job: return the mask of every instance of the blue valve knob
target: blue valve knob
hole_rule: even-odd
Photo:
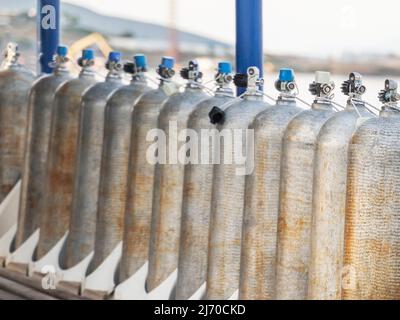
[[[168,69],[173,69],[174,67],[175,61],[173,57],[163,56],[161,62],[161,66]]]
[[[232,67],[231,63],[226,61],[221,61],[223,62],[219,62],[218,67],[218,72],[222,74],[227,74],[232,73]]]
[[[94,60],[94,51],[90,49],[86,49],[82,51],[82,59],[85,60]]]
[[[114,52],[114,51],[109,53],[109,58],[107,59],[111,62],[120,62],[121,60],[121,53],[119,52]]]
[[[294,81],[294,73],[293,69],[287,68],[281,68],[279,72],[279,80],[282,82],[290,82]]]
[[[68,53],[68,48],[65,46],[59,46],[58,45],[57,50],[56,52],[58,56],[62,57],[66,57]]]
[[[139,69],[146,69],[147,67],[147,60],[145,55],[141,54],[138,54],[134,56],[134,61],[136,65]]]

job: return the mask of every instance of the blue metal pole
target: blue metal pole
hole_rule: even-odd
[[[263,36],[262,13],[262,0],[236,0],[236,68],[238,73],[246,73],[249,66],[257,66],[260,70],[260,74],[262,77],[263,69]],[[242,93],[244,89],[238,87],[238,95]]]
[[[52,69],[49,65],[55,55],[60,38],[60,0],[38,0],[38,12],[37,16],[38,22],[38,53],[39,73],[51,73]]]

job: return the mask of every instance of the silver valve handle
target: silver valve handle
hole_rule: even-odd
[[[6,62],[10,64],[16,64],[18,61],[18,59],[20,56],[18,45],[17,43],[11,42],[9,43],[8,43],[6,48],[3,53],[3,57],[4,57]]]
[[[317,71],[315,75],[315,80],[314,82],[310,84],[309,91],[318,98],[326,99],[330,99],[329,100],[333,98],[333,91],[335,87],[335,85],[331,78],[330,72]]]
[[[343,82],[342,87],[341,85],[341,90],[343,93],[351,98],[360,99],[362,95],[366,92],[366,87],[363,85],[362,80],[362,75],[356,72],[352,72],[349,76],[349,79]]]
[[[400,99],[400,94],[397,92],[398,86],[397,82],[393,80],[389,79],[388,79],[386,80],[385,81],[385,85],[384,89],[380,91],[378,96],[380,101],[386,105],[390,105],[395,106]]]

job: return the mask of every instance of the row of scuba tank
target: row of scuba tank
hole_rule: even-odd
[[[291,69],[282,69],[275,85],[280,94],[273,105],[264,101],[264,94],[258,89],[263,82],[256,67],[249,67],[247,74],[232,75],[232,66],[226,62],[219,63],[213,94],[201,83],[202,75],[195,60],[179,73],[187,83],[180,89],[172,80],[174,73],[174,58],[163,57],[158,69],[159,85],[155,90],[148,86],[146,56],[136,54],[132,62],[122,65],[119,52],[111,52],[106,65],[108,74],[104,82],[96,82],[93,50],[84,50],[78,62],[81,70],[78,78],[72,78],[68,70],[67,48],[59,46],[52,65],[54,74],[38,78],[18,64],[16,45],[9,44],[0,76],[0,195],[1,202],[22,176],[21,196],[16,236],[11,249],[16,250],[35,233],[39,231],[39,240],[32,260],[39,260],[62,239],[66,238],[59,260],[62,269],[72,268],[93,252],[87,275],[94,271],[120,245],[120,261],[115,277],[117,284],[126,281],[144,265],[148,265],[146,290],[151,293],[175,272],[177,281],[172,298],[189,299],[203,286],[205,299],[399,299],[400,292],[400,112],[396,82],[387,79],[379,96],[383,106],[378,117],[370,109],[374,107],[362,100],[365,87],[359,74],[351,73],[340,89],[349,97],[346,107],[338,111],[333,99],[334,84],[328,72],[318,72],[309,90],[316,97],[310,108],[301,108],[294,74]],[[172,121],[179,130],[250,130],[254,135],[253,169],[247,174],[237,174],[237,164],[150,163],[145,155],[154,142],[147,139],[149,131],[156,128],[166,133],[166,157],[172,151],[169,127]],[[204,146],[224,159],[226,139],[221,139],[218,152],[211,145]],[[239,98],[234,97],[232,82],[246,90]],[[132,74],[130,85],[123,85],[122,71]]]

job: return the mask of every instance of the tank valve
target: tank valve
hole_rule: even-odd
[[[258,68],[253,66],[254,67],[249,67],[247,70],[247,74],[241,74],[239,73],[234,76],[234,84],[238,87],[243,88],[247,88],[247,92],[255,91],[259,91],[259,87],[264,85],[264,79],[260,77],[260,72]]]
[[[5,59],[9,64],[13,64],[17,63],[18,59],[20,56],[18,45],[17,43],[11,42],[9,43],[8,43],[3,55]]]
[[[215,75],[215,79],[218,85],[222,86],[227,85],[228,85],[233,81],[232,70],[232,66],[230,62],[222,61],[224,62],[219,62],[218,67],[217,74]]]
[[[315,75],[315,81],[309,85],[309,90],[313,96],[314,95],[320,98],[328,99],[332,99],[333,97],[332,93],[335,87],[335,85],[331,78],[330,72],[327,72],[317,71]]]
[[[342,90],[343,94],[348,96],[352,98],[358,98],[358,99],[366,92],[366,88],[362,83],[362,78],[361,74],[355,72],[351,72],[349,76],[349,80],[344,81],[341,87],[341,92]]]
[[[82,51],[82,55],[78,60],[78,65],[81,67],[90,67],[94,65],[94,51],[89,49],[87,49]]]
[[[191,62],[190,60],[188,67],[183,68],[181,69],[180,74],[183,79],[190,80],[198,82],[201,81],[202,77],[203,77],[203,73],[199,71],[199,65],[197,61],[198,60],[192,60]]]
[[[175,64],[175,62],[174,58],[165,56],[166,57],[162,57],[161,63],[158,67],[156,71],[163,79],[168,79],[172,78],[175,74],[175,70],[173,69]]]
[[[378,96],[380,101],[385,104],[393,104],[397,103],[400,99],[400,94],[397,92],[398,86],[397,82],[393,80],[389,79],[385,80],[385,87],[384,89],[380,91],[379,96]]]
[[[277,81],[275,83],[275,88],[282,94],[291,96],[296,88],[295,78],[293,69],[283,68],[279,70],[279,77]]]
[[[65,46],[58,46],[56,52],[55,57],[54,55],[53,61],[49,63],[49,67],[53,68],[54,69],[62,67],[68,62],[69,62],[69,58],[67,57],[68,53],[68,48]]]
[[[123,68],[121,61],[121,53],[119,52],[110,52],[109,55],[108,60],[105,65],[107,70],[114,71],[121,71]]]
[[[145,55],[141,54],[138,54],[133,57],[133,61],[127,62],[124,64],[123,68],[124,72],[128,73],[129,74],[136,75],[137,73],[146,72],[147,70],[147,59]]]

